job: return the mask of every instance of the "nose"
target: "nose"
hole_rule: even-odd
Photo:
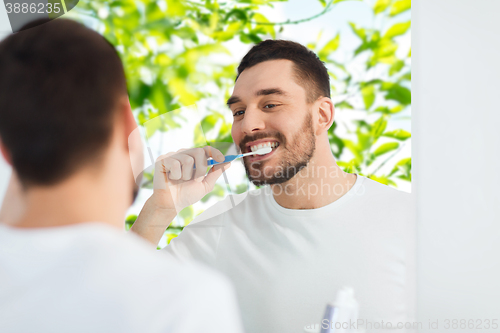
[[[244,134],[248,135],[257,131],[263,130],[265,127],[264,115],[258,108],[254,107],[247,107],[246,111],[241,124],[241,129]]]

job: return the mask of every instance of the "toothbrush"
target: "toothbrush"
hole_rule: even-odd
[[[218,162],[212,159],[207,160],[207,164],[208,166],[225,163],[230,162],[236,159],[251,155],[264,155],[269,153],[273,150],[272,149],[271,147],[264,147],[259,149],[254,152],[244,153],[246,154],[232,155],[227,155],[225,156],[225,160],[222,162]]]

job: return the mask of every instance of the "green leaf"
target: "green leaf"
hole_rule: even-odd
[[[373,8],[375,14],[382,12],[387,9],[387,7],[391,4],[392,0],[378,0],[375,4]]]
[[[338,33],[334,38],[329,41],[318,53],[318,57],[323,60],[327,58],[329,54],[335,51],[339,46],[340,40],[340,36]]]
[[[262,40],[257,34],[253,33],[248,34],[244,33],[241,33],[240,35],[240,39],[243,43],[250,44],[252,43],[257,44],[261,42]]]
[[[365,109],[368,110],[373,104],[375,100],[375,88],[372,84],[361,89],[361,92],[365,106]]]
[[[391,143],[387,143],[383,144],[376,149],[373,154],[376,156],[379,156],[385,154],[398,148],[399,148],[399,143],[395,142],[389,142]]]
[[[378,107],[373,111],[377,112],[381,112],[385,114],[393,114],[401,112],[405,107],[402,105],[397,105],[396,107],[390,108],[386,106],[380,106]]]
[[[331,149],[332,152],[337,159],[339,159],[343,152],[343,150],[345,146],[342,140],[338,136],[334,135],[332,130],[331,132],[329,129],[329,138]],[[335,122],[334,125],[336,125]]]
[[[219,41],[226,41],[230,40],[241,30],[243,26],[243,22],[232,22],[226,27],[224,31],[217,31],[212,34],[212,38]]]
[[[226,14],[225,19],[226,23],[229,18],[234,17],[240,21],[247,21],[248,19],[247,12],[243,10],[238,8],[235,8]]]
[[[392,64],[395,60],[395,52],[397,51],[398,45],[389,39],[382,39],[376,46],[371,60],[374,64],[377,62],[388,63]]]
[[[401,81],[411,81],[411,72],[408,72],[404,74],[399,78],[398,82]]]
[[[166,238],[167,244],[169,244],[173,238],[174,238],[178,236],[177,234],[169,233],[170,234],[166,234]]]
[[[239,194],[246,192],[248,189],[248,185],[246,184],[239,184],[238,186],[237,184],[235,191],[234,189],[234,193]]]
[[[171,101],[171,97],[167,90],[167,88],[164,83],[158,80],[153,84],[151,93],[149,98],[154,107],[155,107],[161,115],[169,111],[168,107]]]
[[[392,4],[390,11],[390,16],[395,16],[407,10],[411,9],[411,0],[399,0]]]
[[[383,134],[387,126],[387,119],[385,116],[381,116],[372,126],[371,129],[371,133],[372,137],[376,140]]]
[[[179,215],[184,221],[184,225],[187,225],[193,220],[194,216],[194,212],[192,206],[189,206],[180,211]]]
[[[387,93],[385,97],[388,100],[393,100],[398,102],[404,105],[408,105],[411,104],[411,91],[407,88],[398,84],[393,84],[387,89]]]
[[[387,185],[392,184],[390,185],[395,185],[395,183],[390,180],[387,176],[380,176],[370,175],[368,178],[378,182],[382,184]]]
[[[401,35],[405,34],[411,26],[411,21],[406,21],[408,22],[398,23],[394,24],[393,26],[388,29],[383,38],[392,38]]]
[[[358,146],[354,144],[351,140],[345,139],[342,140],[345,147],[348,148],[355,157],[355,159],[357,163],[361,163],[363,160],[363,156]]]
[[[364,40],[366,39],[366,31],[364,28],[358,27],[355,23],[351,22],[349,22],[349,24],[352,30],[355,34],[357,36],[361,39]]]
[[[398,177],[405,180],[411,181],[411,158],[405,158],[396,163],[396,164],[389,175],[390,176],[391,176],[398,172],[398,171],[403,174],[403,177]]]
[[[405,63],[404,61],[400,60],[399,60],[394,63],[393,63],[389,69],[389,76],[391,76],[397,73],[404,67]]]
[[[335,104],[335,107],[341,109],[339,108],[350,109],[354,109],[354,108],[351,104],[346,101],[342,101],[342,102]]]
[[[381,136],[393,138],[402,141],[404,141],[411,137],[411,133],[408,132],[402,129],[397,129],[399,130],[389,131],[391,132],[386,132]]]
[[[326,7],[326,3],[327,5],[326,0],[319,0],[319,1],[323,7]]]
[[[167,17],[172,17],[176,16],[180,17],[184,15],[186,11],[186,9],[183,3],[183,2],[175,0],[167,0],[167,11],[166,13]]]
[[[257,24],[257,31],[261,31],[265,34],[266,33],[271,35],[274,40],[276,36],[275,30],[273,25],[261,24]],[[253,16],[253,20],[256,22],[261,23],[269,23],[270,21],[263,15],[259,13],[255,13]]]
[[[201,199],[201,202],[205,203],[206,202],[213,196],[221,198],[225,195],[225,191],[223,187],[221,185],[217,184],[215,184],[214,189],[206,195]]]
[[[136,215],[128,215],[125,221],[125,227],[127,231],[130,230],[130,229],[135,222],[138,216]]]
[[[201,122],[201,126],[204,132],[207,133],[211,130],[212,130],[219,120],[225,121],[220,113],[213,113],[203,118]]]
[[[405,107],[402,105],[398,105],[394,107],[389,110],[390,113],[393,114],[401,112]]]

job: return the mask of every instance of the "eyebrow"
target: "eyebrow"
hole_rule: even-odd
[[[255,95],[258,96],[275,95],[288,96],[288,94],[284,91],[278,88],[270,88],[268,89],[262,89],[258,91],[257,91]],[[226,104],[229,106],[232,104],[236,103],[241,102],[241,99],[237,96],[233,96],[228,99]]]
[[[278,88],[272,88],[268,89],[263,89],[259,90],[256,94],[257,96],[274,95],[272,94],[278,95],[287,96],[287,93],[284,91]]]
[[[228,105],[226,106],[230,106],[232,104],[240,102],[241,100],[240,98],[236,96],[233,96],[228,99],[226,104]]]

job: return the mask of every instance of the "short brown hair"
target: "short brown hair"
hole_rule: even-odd
[[[294,64],[295,77],[298,83],[306,90],[307,102],[311,103],[322,97],[330,97],[330,85],[328,72],[324,64],[313,51],[298,43],[286,40],[265,40],[254,46],[250,50],[243,58],[238,68],[238,74],[236,80],[244,70],[265,61],[283,59],[292,61]]]
[[[30,28],[11,35],[0,43],[0,137],[10,156],[14,168],[23,186],[34,185],[52,185],[68,177],[83,165],[96,162],[101,158],[110,141],[114,125],[116,101],[119,97],[127,93],[124,69],[117,53],[113,46],[97,33],[74,21],[63,19],[57,19],[50,21],[29,23]]]

